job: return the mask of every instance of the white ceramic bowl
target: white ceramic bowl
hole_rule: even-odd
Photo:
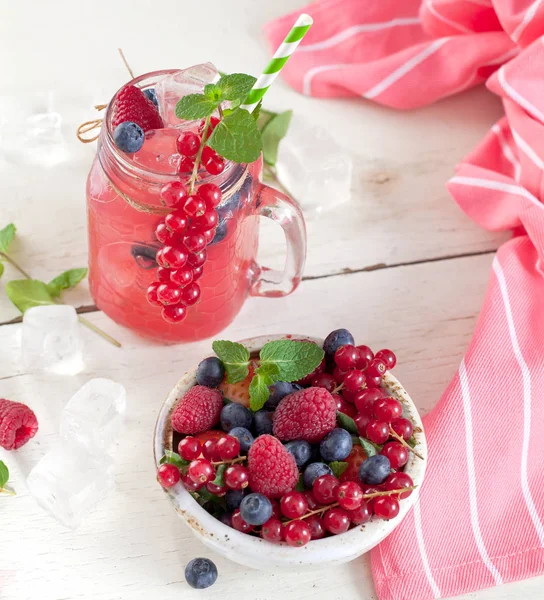
[[[389,521],[374,519],[364,525],[354,528],[343,534],[313,541],[301,548],[290,547],[285,544],[275,544],[256,537],[239,532],[221,523],[199,505],[180,483],[165,492],[174,508],[202,542],[220,554],[239,564],[263,570],[275,570],[285,568],[315,568],[348,562],[373,548],[396,528],[413,505],[424,477],[427,453],[427,448],[421,421],[414,403],[396,378],[388,372],[384,379],[384,387],[401,402],[405,416],[409,417],[414,425],[415,448],[424,460],[419,459],[411,452],[405,469],[418,487],[409,497],[400,501],[400,513],[396,518]],[[181,378],[165,400],[157,420],[154,439],[154,454],[157,467],[166,450],[172,450],[172,439],[171,414],[178,399],[196,383],[196,368]],[[253,353],[258,351],[268,341],[287,338],[306,339],[322,345],[323,340],[306,336],[285,336],[278,335],[253,338],[240,342]]]

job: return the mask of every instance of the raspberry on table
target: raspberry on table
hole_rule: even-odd
[[[312,387],[290,394],[281,400],[275,412],[273,427],[274,434],[282,441],[297,440],[305,440],[311,443],[319,442],[324,436],[335,428],[336,422],[336,403],[332,395],[323,388]]]
[[[34,437],[38,430],[38,422],[35,414],[29,407],[24,404],[15,402],[5,399],[0,399],[0,447],[6,450],[15,450],[21,447]]]
[[[270,498],[278,498],[293,490],[299,480],[299,472],[294,458],[278,439],[270,435],[262,435],[255,440],[248,453],[248,462],[251,491],[260,493]]]
[[[194,434],[204,432],[212,428],[218,422],[223,404],[222,395],[218,390],[198,385],[190,389],[178,402],[172,415],[172,426],[177,432],[185,434]]]

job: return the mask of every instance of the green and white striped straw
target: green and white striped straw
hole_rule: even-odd
[[[250,91],[241,107],[241,108],[248,110],[251,114],[257,105],[277,76],[289,58],[293,53],[313,23],[313,19],[308,14],[301,14],[298,19],[278,49],[273,56],[271,60]]]

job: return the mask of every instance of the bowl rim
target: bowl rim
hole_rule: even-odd
[[[424,460],[418,458],[411,452],[405,470],[412,478],[417,487],[410,496],[401,502],[399,515],[389,521],[374,519],[363,525],[355,527],[342,534],[311,541],[306,546],[299,548],[290,547],[284,543],[271,543],[259,537],[239,532],[221,522],[201,507],[180,482],[169,490],[162,488],[176,511],[197,535],[203,537],[220,551],[220,547],[228,543],[234,547],[251,546],[248,551],[262,553],[266,550],[276,561],[283,562],[287,565],[295,562],[300,565],[323,561],[323,556],[328,556],[330,561],[341,547],[361,546],[361,554],[371,549],[391,533],[400,523],[417,499],[425,473],[427,458],[427,447],[423,425],[415,404],[397,379],[388,370],[384,378],[384,386],[390,394],[398,399],[403,407],[403,414],[408,414],[414,426],[415,447]],[[196,367],[184,374],[168,394],[159,412],[154,433],[154,457],[156,468],[160,467],[160,461],[166,450],[172,450],[172,439],[171,414],[179,398],[189,389],[196,384]],[[288,334],[258,336],[238,341],[252,352],[258,351],[269,341],[285,339],[312,341],[322,346],[323,339],[312,336]],[[367,548],[364,542],[365,537],[372,541]]]

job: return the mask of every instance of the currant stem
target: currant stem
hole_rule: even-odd
[[[201,143],[195,159],[193,170],[189,181],[190,187],[190,195],[194,194],[194,188],[198,175],[203,150],[206,145],[207,139],[207,134],[210,126],[211,120],[211,115],[206,117],[205,124],[202,133]]]
[[[230,460],[216,462],[212,462],[213,467],[214,466],[226,464],[233,464],[247,460],[247,456],[242,456],[244,457],[240,457]]]
[[[344,383],[341,383],[339,386],[334,389],[333,388],[332,394],[338,393],[340,391],[344,389]]]
[[[403,437],[399,436],[390,426],[390,432],[389,430],[390,436],[394,438],[416,456],[422,460],[424,460],[424,457],[416,451],[405,441]]]

